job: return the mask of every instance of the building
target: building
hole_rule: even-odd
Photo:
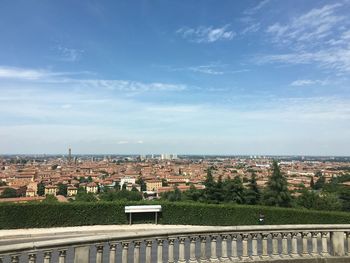
[[[160,180],[150,180],[146,182],[146,190],[149,191],[155,191],[157,192],[160,187],[161,189],[162,185],[162,181]]]
[[[67,188],[67,196],[71,197],[77,195],[78,188],[74,186],[70,186],[68,187]]]
[[[94,193],[94,194],[98,193],[98,188],[97,184],[92,182],[92,183],[87,184],[86,187],[86,192],[89,193]]]
[[[52,195],[56,196],[58,191],[58,190],[57,186],[49,185],[47,186],[45,186],[45,195]]]
[[[120,189],[122,189],[124,184],[132,184],[132,185],[136,184],[136,180],[135,177],[127,176],[126,176],[120,179]]]

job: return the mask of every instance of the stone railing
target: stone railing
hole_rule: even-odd
[[[259,262],[267,261],[280,262],[350,262],[350,225],[277,225],[275,226],[247,226],[225,227],[202,227],[198,228],[187,227],[181,230],[177,229],[169,230],[145,230],[138,233],[129,232],[105,234],[90,236],[68,237],[63,239],[48,240],[14,244],[0,245],[0,263],[7,262],[26,262],[33,263],[40,262],[49,263],[53,262],[64,263],[112,262],[133,263],[144,262],[148,263],[175,262]]]

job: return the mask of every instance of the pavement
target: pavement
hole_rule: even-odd
[[[30,242],[36,241],[40,241],[58,239],[70,237],[70,238],[75,237],[89,236],[93,235],[114,234],[136,233],[142,231],[153,231],[168,230],[185,229],[189,227],[194,228],[200,228],[200,226],[171,225],[140,224],[136,224],[134,225],[105,225],[83,226],[67,227],[45,228],[18,229],[8,230],[0,230],[0,245],[6,245]]]

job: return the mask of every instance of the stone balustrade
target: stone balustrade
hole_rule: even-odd
[[[129,232],[77,237],[70,237],[53,240],[39,241],[6,245],[0,245],[0,263],[6,262],[17,263],[24,262],[35,263],[40,262],[49,263],[53,262],[64,263],[83,263],[94,262],[98,263],[107,262],[137,263],[142,262],[150,263],[175,262],[183,263],[188,262],[192,263],[199,262],[266,262],[270,261],[277,262],[350,262],[350,225],[286,225],[272,226],[263,226],[208,227],[179,229],[169,230],[149,231],[145,230],[137,233]]]

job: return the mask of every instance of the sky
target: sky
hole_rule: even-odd
[[[66,153],[71,146],[73,154],[141,154],[174,153],[178,154],[319,155],[350,155],[350,12],[350,1],[298,0],[202,0],[133,0],[109,1],[101,0],[71,1],[0,0],[0,154],[43,154]]]

